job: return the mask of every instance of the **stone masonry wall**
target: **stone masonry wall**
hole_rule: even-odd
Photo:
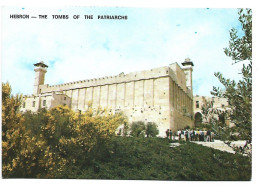
[[[176,130],[184,127],[188,125],[192,126],[193,125],[191,117],[187,116],[187,114],[192,114],[193,109],[192,100],[193,96],[191,90],[187,89],[186,84],[186,77],[182,68],[176,63],[169,66],[157,68],[146,71],[135,72],[127,74],[120,74],[116,76],[111,76],[79,81],[51,86],[47,85],[40,85],[41,94],[49,94],[55,92],[60,92],[70,98],[70,106],[72,110],[77,111],[77,110],[86,111],[90,102],[94,110],[98,108],[99,106],[108,108],[112,113],[120,111],[123,111],[128,118],[130,123],[133,121],[138,121],[153,122],[157,123],[160,132],[159,136],[165,136],[165,131],[168,129]]]

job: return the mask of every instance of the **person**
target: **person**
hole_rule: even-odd
[[[173,139],[175,142],[175,139],[176,141],[177,131],[173,131]]]
[[[179,141],[181,140],[181,131],[179,130],[176,132],[178,133]]]
[[[121,128],[120,128],[117,134],[119,136],[121,136],[121,130],[122,132]]]
[[[214,142],[214,132],[211,132],[211,141]]]
[[[204,131],[200,131],[200,141],[204,141]]]
[[[172,140],[172,136],[173,134],[171,129],[169,133],[170,137],[170,140]]]
[[[185,141],[188,141],[188,131],[186,130],[184,131]]]
[[[167,129],[166,134],[167,140],[169,137],[169,129]]]
[[[200,131],[198,129],[196,132],[196,140],[199,141],[200,141]]]
[[[187,132],[187,141],[191,141],[190,140],[191,135],[190,137],[190,131],[189,130],[185,131]]]
[[[194,138],[193,133],[193,131],[194,130],[190,131],[190,136],[192,142],[193,140],[193,136]]]
[[[208,141],[207,140],[207,132],[204,128],[204,142]]]
[[[211,142],[211,131],[209,129],[207,132],[207,142]]]
[[[195,133],[195,132],[196,131],[192,130],[192,141],[196,140],[195,139],[195,135],[196,137]]]
[[[185,141],[184,130],[181,130],[181,139],[184,139]]]

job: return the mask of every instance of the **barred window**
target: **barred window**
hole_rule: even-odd
[[[43,100],[43,106],[46,106],[46,100]]]

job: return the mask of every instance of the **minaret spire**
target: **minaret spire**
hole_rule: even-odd
[[[35,70],[35,74],[34,89],[33,94],[36,95],[40,94],[40,91],[39,86],[44,84],[45,78],[45,74],[47,71],[48,66],[42,61],[33,65],[35,66],[34,72]]]
[[[191,58],[186,58],[184,62],[181,64],[184,66],[183,69],[186,76],[186,85],[192,92],[193,87],[192,89],[192,73],[194,64],[193,63],[190,59]]]

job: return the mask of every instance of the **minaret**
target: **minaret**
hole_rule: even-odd
[[[34,70],[35,72],[34,90],[33,93],[34,95],[38,95],[40,92],[39,86],[44,84],[45,77],[45,73],[48,71],[45,69],[49,67],[42,61],[41,62],[34,64],[35,68]]]
[[[184,62],[182,63],[183,67],[182,69],[183,69],[186,76],[186,85],[191,91],[191,92],[193,91],[192,86],[192,77],[193,65],[194,67],[192,60],[191,62],[190,58],[186,58]]]

